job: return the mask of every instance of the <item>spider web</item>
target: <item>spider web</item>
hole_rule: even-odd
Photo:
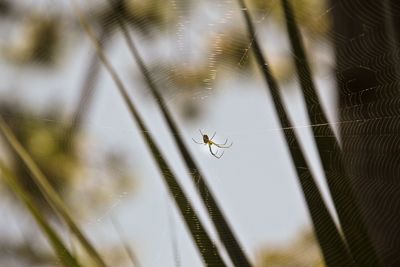
[[[247,40],[241,11],[235,1],[186,1],[180,0],[158,1],[149,9],[145,2],[131,0],[138,5],[132,12],[148,16],[131,21],[130,28],[139,51],[184,133],[185,142],[205,172],[211,187],[246,252],[254,263],[259,259],[259,252],[266,243],[270,246],[288,244],[303,227],[310,227],[307,210],[296,179],[275,111],[251,52],[255,37],[260,42],[280,83],[287,108],[328,205],[336,218],[312,136],[311,128],[325,126],[310,124],[292,62],[293,56],[279,9],[280,1],[275,0],[263,5],[256,1],[249,1],[249,9],[255,20],[256,36]],[[348,171],[375,247],[386,266],[395,266],[400,260],[395,252],[400,246],[397,230],[399,200],[399,130],[398,109],[399,45],[398,26],[400,6],[394,1],[352,1],[332,0],[321,7],[312,0],[308,7],[296,9],[314,76],[320,96],[330,122],[341,142]],[[88,86],[96,89],[85,95],[82,128],[97,140],[92,146],[126,151],[129,159],[141,173],[142,188],[129,199],[124,191],[116,192],[95,216],[86,221],[85,228],[96,235],[95,241],[116,240],[107,219],[117,217],[132,243],[139,247],[139,257],[144,266],[201,266],[201,260],[174,205],[164,205],[167,193],[150,155],[106,71],[100,67],[94,83]],[[4,98],[14,98],[28,106],[43,109],[56,98],[63,105],[66,115],[58,120],[44,117],[38,118],[56,123],[63,119],[74,121],[74,115],[86,75],[100,63],[90,61],[95,52],[76,20],[67,1],[44,0],[39,2],[15,1],[17,13],[61,14],[65,34],[61,38],[63,55],[53,67],[28,67],[1,60]],[[81,1],[81,6],[100,34],[103,27],[111,27],[103,39],[104,48],[131,91],[131,95],[144,117],[149,129],[178,174],[181,182],[216,241],[215,232],[200,201],[157,107],[147,91],[137,66],[131,57],[113,18],[105,19],[103,25],[96,24],[106,8],[105,1]],[[193,143],[190,138],[200,139],[198,128],[210,135],[216,130],[216,143],[228,138],[234,142],[219,161],[212,157],[207,148]],[[5,40],[18,38],[22,24],[12,19],[0,28]],[[4,33],[10,24],[15,28],[15,37]]]

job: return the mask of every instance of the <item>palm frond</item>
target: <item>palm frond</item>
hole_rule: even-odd
[[[288,33],[294,55],[293,59],[296,66],[298,77],[304,97],[309,117],[312,125],[320,125],[317,127],[312,127],[313,133],[332,198],[348,245],[357,263],[363,266],[371,265],[374,266],[379,266],[379,261],[369,238],[366,227],[361,215],[361,212],[356,202],[349,178],[345,171],[341,149],[324,111],[314,83],[310,68],[292,7],[288,0],[281,0],[285,16]]]
[[[312,173],[297,139],[280,95],[278,85],[270,70],[267,60],[263,53],[256,37],[252,20],[250,16],[249,11],[243,0],[238,0],[241,8],[243,12],[249,36],[253,41],[252,48],[257,62],[262,72],[263,76],[273,100],[274,106],[278,116],[293,162],[311,217],[318,241],[325,261],[328,267],[339,266],[355,266],[345,243],[331,216],[319,190]]]

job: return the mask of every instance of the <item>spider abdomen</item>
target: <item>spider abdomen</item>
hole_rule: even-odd
[[[209,139],[208,135],[204,134],[203,137],[203,141],[205,144],[209,143]]]

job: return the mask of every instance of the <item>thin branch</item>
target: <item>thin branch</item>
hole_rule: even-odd
[[[88,112],[87,112],[91,105],[94,94],[94,92],[99,75],[100,67],[100,62],[98,57],[96,53],[93,53],[82,84],[80,91],[80,95],[77,106],[73,115],[71,123],[68,128],[66,132],[66,139],[71,138],[75,133],[79,132],[83,121]],[[109,32],[109,27],[102,26],[100,30],[99,41],[104,48],[106,40],[111,40],[108,38]]]
[[[131,262],[133,267],[141,267],[141,265],[136,255],[124,237],[124,233],[123,233],[121,228],[117,221],[111,218],[111,221],[114,228],[117,233],[125,251],[129,258]]]

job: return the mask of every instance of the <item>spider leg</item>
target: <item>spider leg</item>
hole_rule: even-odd
[[[216,133],[215,131],[212,136],[209,140],[211,140],[215,137]]]
[[[204,143],[196,141],[196,140],[192,138],[193,141],[198,144],[204,144]]]
[[[219,156],[217,155],[218,151],[217,149],[217,153],[215,153],[212,151],[211,144],[209,144],[209,149],[211,154],[215,157],[219,159],[221,158],[224,153],[223,151],[222,154]]]
[[[215,156],[214,152],[212,151],[211,144],[208,144],[209,148],[211,154]]]
[[[218,144],[221,146],[225,146],[227,144],[228,140],[227,138],[223,144]]]
[[[203,136],[204,135],[201,130],[202,129],[197,130],[200,132],[201,136]]]
[[[220,148],[230,148],[233,144],[233,142],[232,142],[228,145],[226,145],[228,141],[228,139],[226,139],[226,141],[222,144],[218,144],[214,142],[213,143],[214,145]]]

